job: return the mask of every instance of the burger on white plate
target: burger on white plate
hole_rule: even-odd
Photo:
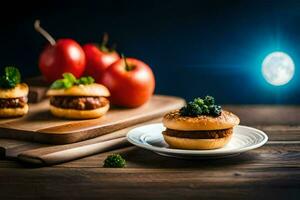
[[[165,141],[173,148],[195,150],[216,149],[224,146],[231,140],[233,133],[233,127],[239,124],[240,121],[238,117],[232,113],[221,109],[221,106],[215,104],[214,98],[210,96],[206,96],[204,99],[197,98],[190,102],[179,110],[172,111],[166,114],[163,119],[163,123],[166,128],[166,130],[162,133]]]

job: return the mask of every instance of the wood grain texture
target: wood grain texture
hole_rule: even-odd
[[[299,126],[300,124],[300,106],[289,106],[267,105],[246,105],[234,106],[226,105],[222,107],[236,114],[240,117],[241,121],[241,124],[248,125],[256,125],[254,126],[263,125],[280,125],[295,126]]]
[[[282,107],[271,106],[275,111],[267,111],[270,115],[258,116],[260,112],[256,113],[259,107],[268,110],[269,108],[251,106],[252,112],[248,112],[248,106],[232,106],[233,109],[238,111],[243,123],[263,129],[269,135],[269,142],[262,147],[231,158],[212,160],[188,160],[164,157],[136,147],[129,147],[87,157],[70,162],[42,168],[34,168],[28,164],[12,161],[0,160],[0,199],[32,199],[36,198],[55,199],[182,199],[271,199],[300,199],[300,147],[298,114],[290,109],[288,118],[274,116],[274,112],[282,109]],[[113,153],[120,153],[127,161],[127,167],[122,169],[116,169],[102,168],[104,158]],[[252,116],[257,116],[261,121]],[[295,106],[296,111],[300,108]]]
[[[18,140],[4,139],[0,139],[0,151],[2,154],[2,158],[17,159],[28,162],[33,164],[46,165],[51,165],[68,161],[81,158],[87,156],[121,147],[124,146],[128,146],[129,144],[125,138],[126,135],[129,130],[135,127],[151,123],[156,123],[161,121],[161,117],[157,119],[151,120],[140,124],[123,129],[107,134],[91,139],[75,143],[62,145],[53,145],[36,143]]]
[[[175,97],[157,95],[152,97],[150,101],[141,107],[132,109],[112,109],[104,116],[98,119],[82,120],[71,120],[55,118],[48,112],[48,101],[46,100],[37,104],[31,104],[29,114],[21,118],[15,119],[6,119],[0,120],[0,138],[9,138],[32,141],[55,144],[64,144],[76,142],[96,137],[136,124],[162,116],[165,113],[171,110],[181,107],[184,103],[183,99]]]
[[[297,143],[292,145],[268,144],[263,147],[232,158],[213,160],[186,160],[163,157],[148,151],[133,147],[97,155],[64,164],[54,166],[50,168],[30,168],[25,165],[12,166],[9,162],[7,168],[0,168],[0,197],[6,199],[24,195],[28,198],[38,195],[39,197],[77,199],[83,198],[128,199],[167,199],[171,197],[176,199],[219,198],[239,199],[243,198],[250,199],[286,198],[286,193],[289,193],[289,199],[297,199],[300,191],[299,185],[300,181],[300,147]],[[127,159],[127,167],[123,169],[114,169],[102,168],[103,161],[110,153],[119,153]]]

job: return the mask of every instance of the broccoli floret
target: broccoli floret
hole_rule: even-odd
[[[205,115],[209,115],[210,111],[208,106],[207,105],[203,105],[202,108],[202,113]]]
[[[211,115],[215,116],[219,116],[221,113],[221,106],[215,105],[213,105],[209,107],[210,113]]]
[[[180,109],[180,114],[183,116],[195,116],[204,115],[219,116],[221,113],[221,106],[217,105],[215,105],[215,101],[213,97],[211,96],[206,96],[204,99],[200,98],[199,97],[190,102],[185,106]]]
[[[199,105],[199,106],[203,106],[205,104],[203,99],[202,99],[198,97],[199,98],[195,98],[193,102]]]
[[[125,159],[123,159],[121,155],[117,154],[111,154],[113,155],[109,155],[104,161],[104,163],[103,167],[110,168],[121,168],[125,167],[126,163]]]
[[[214,97],[210,96],[206,96],[204,99],[204,101],[205,105],[210,106],[210,105],[214,105],[215,103]]]
[[[200,115],[202,114],[202,110],[200,106],[197,104],[193,102],[189,102],[186,106],[182,107],[180,110],[181,115],[186,116],[195,116]]]

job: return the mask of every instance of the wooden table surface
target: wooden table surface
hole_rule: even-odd
[[[103,161],[111,152],[96,155],[70,162],[49,167],[37,168],[13,161],[0,160],[0,199],[15,199],[19,198],[26,199],[40,198],[53,199],[161,199],[222,199],[226,198],[235,199],[288,199],[300,199],[300,106],[227,106],[227,108],[241,117],[241,124],[256,127],[266,132],[269,137],[268,143],[262,147],[231,158],[212,160],[186,160],[163,157],[151,152],[133,146],[113,151],[121,154],[127,161],[127,167],[122,169],[114,169],[102,168]]]

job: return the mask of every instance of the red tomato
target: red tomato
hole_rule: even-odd
[[[154,91],[155,85],[155,79],[153,73],[151,69],[148,65],[141,61],[133,58],[126,58],[126,64],[124,58],[114,63],[109,67],[107,69],[103,75],[102,79],[102,83],[107,86],[111,93],[111,100],[112,104],[120,106],[129,107],[136,107],[140,106],[149,100]]]
[[[85,51],[86,59],[87,63],[86,64],[85,74],[91,76],[95,78],[96,82],[100,83],[102,78],[102,76],[106,68],[110,66],[113,63],[120,59],[119,55],[116,51],[112,51],[104,50],[100,48],[93,44],[87,44],[83,46],[84,53]]]
[[[63,73],[68,72],[72,73],[75,77],[79,78],[83,74],[85,67],[85,55],[83,50],[78,43],[71,39],[60,39],[53,45],[48,45],[43,51],[40,56],[39,61],[39,67],[43,75],[48,82],[52,82],[61,77]]]

